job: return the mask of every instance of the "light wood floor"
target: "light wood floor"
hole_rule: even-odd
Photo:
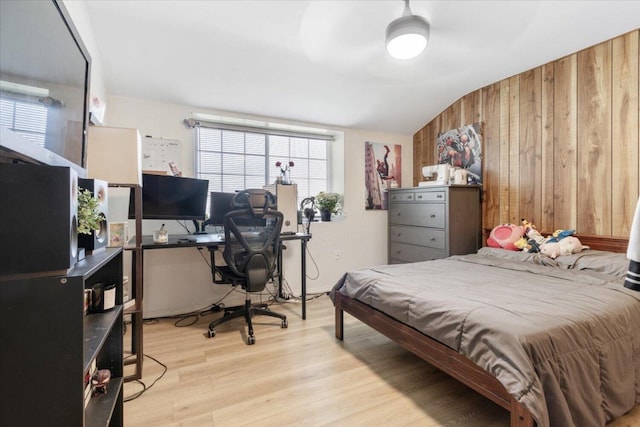
[[[176,327],[172,318],[144,325],[144,353],[165,364],[168,368],[163,378],[139,397],[125,403],[125,427],[176,426],[186,427],[258,425],[263,426],[459,426],[509,426],[509,417],[506,411],[402,349],[383,336],[345,314],[345,339],[343,343],[334,338],[333,306],[328,296],[323,296],[307,304],[307,321],[301,320],[299,303],[274,304],[273,309],[288,316],[289,328],[281,329],[279,320],[265,317],[256,318],[255,327],[256,345],[246,346],[244,321],[240,319],[216,328],[217,336],[209,340],[204,334],[209,322],[222,314],[209,314],[190,326]],[[148,386],[162,373],[163,368],[146,356],[143,371],[143,382]],[[631,413],[613,423],[609,427],[640,426],[640,406]],[[141,390],[140,385],[130,382],[125,384],[125,399]]]

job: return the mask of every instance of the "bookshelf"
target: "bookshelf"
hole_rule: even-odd
[[[122,271],[123,267],[122,248],[107,248],[78,262],[65,275],[25,274],[15,277],[3,277],[0,283],[0,330],[3,339],[3,349],[0,364],[0,396],[0,425],[21,426],[46,425],[119,427],[123,425],[123,342]],[[105,312],[84,314],[84,291],[99,283],[114,283],[116,288],[115,307]],[[94,362],[98,369],[110,369],[111,377],[106,393],[92,397],[85,406],[85,376]]]

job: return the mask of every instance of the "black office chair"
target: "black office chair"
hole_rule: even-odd
[[[223,257],[226,265],[216,264],[213,250],[211,254],[213,283],[240,286],[246,291],[245,305],[237,307],[226,308],[223,317],[210,323],[208,333],[209,338],[216,336],[215,326],[242,316],[246,319],[248,327],[247,345],[255,344],[252,317],[256,315],[265,315],[282,319],[281,328],[288,328],[286,316],[270,311],[266,304],[255,305],[251,302],[250,293],[261,292],[274,274],[280,242],[280,235],[283,222],[283,214],[275,209],[275,198],[269,191],[258,189],[251,189],[237,193],[231,201],[233,210],[226,214],[223,221],[225,234]]]

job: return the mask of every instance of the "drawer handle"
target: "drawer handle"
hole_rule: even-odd
[[[438,198],[442,199],[443,197],[443,195],[439,194],[435,197]]]
[[[431,237],[433,238],[429,238],[431,239],[429,240],[433,242],[437,240],[436,239],[435,237]]]
[[[430,217],[431,218],[436,218],[436,215],[435,214],[431,214]]]
[[[423,197],[422,195],[419,195],[415,198],[420,199],[424,198]]]

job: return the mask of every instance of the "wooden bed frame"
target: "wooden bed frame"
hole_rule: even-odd
[[[346,312],[394,341],[401,346],[504,408],[510,412],[510,427],[532,427],[536,425],[531,413],[512,396],[496,378],[464,356],[415,329],[400,322],[378,310],[338,292],[334,292],[335,320],[335,334],[337,339],[343,340],[344,336],[343,319],[343,313]],[[628,239],[623,238],[576,235],[583,244],[593,249],[615,252],[625,252],[628,244]]]

